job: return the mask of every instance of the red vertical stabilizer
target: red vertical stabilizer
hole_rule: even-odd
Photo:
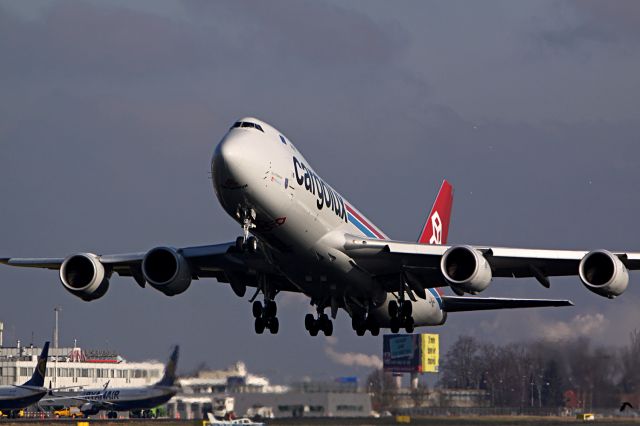
[[[453,201],[453,186],[444,180],[431,210],[424,225],[417,243],[426,244],[435,244],[442,245],[447,243],[448,232]]]

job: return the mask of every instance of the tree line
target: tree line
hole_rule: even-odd
[[[542,340],[530,342],[499,345],[483,342],[471,336],[460,336],[441,359],[439,387],[457,389],[484,389],[493,407],[536,407],[557,408],[571,405],[583,408],[619,406],[621,399],[624,395],[640,392],[640,331],[636,330],[630,336],[629,343],[622,347],[609,347],[595,344],[588,338],[582,337],[571,340],[557,341]]]

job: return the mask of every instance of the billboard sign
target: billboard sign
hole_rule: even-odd
[[[403,335],[383,335],[383,366],[385,371],[401,373],[437,372],[439,361],[439,340],[437,334],[407,334]]]
[[[422,348],[422,372],[428,372],[437,373],[439,364],[439,334],[421,334],[422,340],[421,344]]]
[[[420,352],[420,336],[415,334],[409,334],[405,335],[383,335],[383,366],[386,371],[399,372],[418,372],[421,361]]]

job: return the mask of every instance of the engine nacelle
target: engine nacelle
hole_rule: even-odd
[[[176,249],[167,247],[158,247],[151,250],[145,255],[142,265],[142,270],[145,280],[153,287],[166,295],[171,296],[182,293],[187,290],[190,285],[192,279],[192,275],[190,267],[187,261]]]
[[[67,291],[80,298],[86,301],[94,300],[103,296],[109,288],[109,280],[110,274],[106,271],[104,266],[100,261],[97,255],[90,253],[80,253],[69,257],[64,260],[59,271],[60,280]]]
[[[604,297],[613,298],[622,294],[627,289],[629,278],[629,274],[626,267],[618,257],[611,253],[605,250],[598,250],[587,253],[581,261],[579,267],[579,275],[582,282],[589,290]]]
[[[80,406],[80,410],[84,415],[88,416],[97,415],[100,411],[101,407],[90,402],[86,403],[85,403]]]
[[[442,257],[441,262],[441,270],[448,283],[456,293],[460,294],[464,292],[472,294],[476,294],[486,289],[492,280],[492,272],[488,262],[481,252],[469,246],[453,246],[448,249]]]

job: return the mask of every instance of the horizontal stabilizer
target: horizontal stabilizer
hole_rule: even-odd
[[[466,297],[448,296],[442,296],[443,304],[443,310],[447,312],[458,312],[484,310],[511,309],[524,308],[553,307],[573,306],[573,303],[569,300],[530,299],[491,298]]]

